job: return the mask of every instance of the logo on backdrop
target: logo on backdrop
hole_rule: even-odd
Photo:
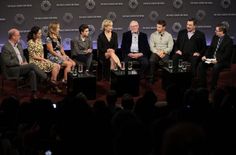
[[[25,18],[23,14],[17,13],[19,14],[16,14],[14,18],[14,22],[19,25],[23,24],[25,20]]]
[[[231,4],[231,1],[229,0],[221,0],[221,7],[225,9],[229,8]]]
[[[90,10],[93,10],[95,8],[96,4],[94,0],[87,0],[85,4],[86,8]]]
[[[136,9],[137,8],[139,4],[137,0],[129,0],[129,7],[132,9]]]
[[[157,11],[151,11],[149,14],[149,20],[154,22],[157,21],[158,16],[159,18],[159,13],[158,15]]]
[[[172,31],[176,33],[177,33],[181,30],[182,26],[179,22],[175,22],[172,26]]]
[[[51,6],[51,2],[48,0],[43,0],[41,3],[41,10],[45,11],[49,11],[50,10],[52,5]]]
[[[198,10],[196,14],[196,18],[198,21],[202,21],[206,16],[206,12],[203,10]]]
[[[181,0],[174,0],[173,3],[173,7],[176,9],[180,9],[183,5],[183,1]]]
[[[73,21],[73,17],[72,13],[68,12],[66,12],[63,16],[63,21],[68,24],[72,22]]]
[[[115,12],[108,12],[107,17],[107,19],[109,19],[113,21],[114,22],[115,21],[117,17]]]

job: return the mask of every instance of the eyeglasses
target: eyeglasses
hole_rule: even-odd
[[[223,31],[217,30],[214,31],[217,32],[221,32]]]

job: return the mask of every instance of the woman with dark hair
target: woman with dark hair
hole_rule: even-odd
[[[36,65],[42,70],[47,73],[51,72],[51,84],[57,85],[57,77],[60,69],[60,65],[52,62],[51,61],[44,58],[44,51],[41,39],[42,33],[40,27],[36,26],[34,26],[28,34],[27,39],[29,55],[29,61],[30,63],[34,63]],[[56,86],[56,91],[59,92],[61,91]]]

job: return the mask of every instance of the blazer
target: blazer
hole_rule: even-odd
[[[1,59],[2,57],[3,64],[6,66],[4,66],[9,77],[10,76],[19,76],[20,68],[20,66],[18,58],[14,49],[9,41],[2,47]],[[18,43],[17,47],[18,47],[20,54],[23,60],[24,63],[26,60],[26,59],[23,54],[23,49],[20,43]]]
[[[183,52],[183,54],[189,55],[189,56],[193,55],[194,52],[198,52],[202,55],[203,55],[206,49],[206,43],[205,34],[202,32],[198,30],[196,30],[193,36],[189,39],[188,38],[188,32],[185,28],[184,30],[179,31],[176,42],[175,47],[175,52],[179,50]],[[190,41],[192,44],[192,46],[188,46],[187,47],[186,42]]]
[[[85,51],[85,50],[92,49],[92,42],[90,38],[86,38],[85,41],[82,41],[81,37],[79,37],[81,36],[77,37],[71,41],[71,54],[72,58],[74,56],[76,56],[80,54],[86,54]]]
[[[144,56],[149,57],[150,53],[151,53],[148,41],[147,36],[145,33],[141,32],[139,32],[138,40],[138,44],[139,52],[143,53]],[[123,54],[125,54],[124,56],[126,57],[130,52],[130,50],[132,42],[132,35],[131,31],[130,31],[123,33],[122,37],[122,41],[121,48]]]
[[[217,51],[216,52],[216,56],[217,62],[221,63],[225,63],[230,64],[231,60],[231,58],[233,51],[233,40],[226,34],[221,42]],[[214,35],[212,39],[211,44],[208,49],[205,55],[205,56],[209,58],[213,58],[218,42],[219,37],[215,35]]]
[[[110,48],[115,50],[116,52],[118,48],[118,46],[117,33],[113,32],[112,33],[111,39],[112,40],[108,41],[107,37],[106,37],[104,32],[102,32],[98,37],[97,41],[97,45],[98,53],[100,59],[105,60],[105,54],[107,50],[108,49]]]

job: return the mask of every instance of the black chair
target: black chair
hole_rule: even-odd
[[[27,83],[26,77],[20,76],[19,72],[16,76],[11,76],[7,74],[7,68],[2,58],[1,54],[0,52],[0,57],[1,77],[2,77],[1,79],[2,81],[1,80],[2,85],[1,83],[2,94],[4,91],[4,85],[5,81],[14,81],[16,86],[16,91],[18,94],[18,89],[23,88],[27,86],[29,86],[28,81]]]

